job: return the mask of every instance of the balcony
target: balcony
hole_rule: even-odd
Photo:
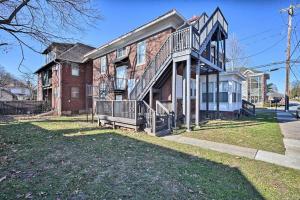
[[[47,54],[46,55],[45,63],[47,64],[51,62],[56,59],[56,53],[52,51]]]
[[[115,78],[113,82],[114,88],[114,92],[117,93],[121,93],[125,91],[127,87],[127,79],[125,78]]]

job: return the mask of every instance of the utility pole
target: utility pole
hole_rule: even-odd
[[[300,7],[300,4],[294,5],[291,4],[288,8],[282,9],[281,8],[280,12],[287,12],[288,14],[288,25],[287,40],[286,59],[286,71],[285,90],[285,111],[288,111],[289,109],[289,95],[289,85],[290,67],[290,54],[291,40],[292,22],[292,18],[294,14],[294,10]]]

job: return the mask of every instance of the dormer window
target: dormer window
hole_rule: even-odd
[[[127,55],[127,49],[128,48],[125,47],[117,49],[117,58],[119,58],[123,57]]]

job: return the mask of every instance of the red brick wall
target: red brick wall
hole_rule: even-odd
[[[139,41],[131,44],[126,48],[129,48],[129,59],[127,73],[128,71],[127,77],[131,79],[135,79],[137,80],[142,75],[146,68],[148,63],[151,61],[158,51],[163,43],[171,33],[174,29],[170,28],[144,39],[146,42],[146,64],[141,65],[137,66],[136,64],[137,60],[136,56],[137,44]],[[102,80],[106,79],[107,76],[100,75],[100,58],[98,58],[93,60],[93,85],[94,85],[98,86]],[[108,74],[108,76],[114,77],[115,71],[115,64],[112,62],[115,60],[116,56],[116,51],[114,51],[107,54]],[[114,94],[109,94],[109,98],[113,99],[115,97]],[[127,90],[123,96],[123,97],[127,99]]]
[[[79,71],[79,76],[72,76],[71,71],[71,63],[66,63],[62,64],[62,112],[64,113],[69,112],[73,113],[77,113],[81,110],[85,110],[86,106],[86,84],[91,84],[92,82],[92,67],[91,62],[87,62],[89,63],[81,64],[79,65],[80,73]],[[71,88],[73,87],[78,87],[79,89],[79,98],[71,98]]]

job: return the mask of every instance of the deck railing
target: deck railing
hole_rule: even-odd
[[[112,117],[116,117],[130,119],[137,119],[138,115],[137,110],[137,104],[138,102],[134,100],[100,100],[96,102],[96,114],[99,115],[104,115]]]

